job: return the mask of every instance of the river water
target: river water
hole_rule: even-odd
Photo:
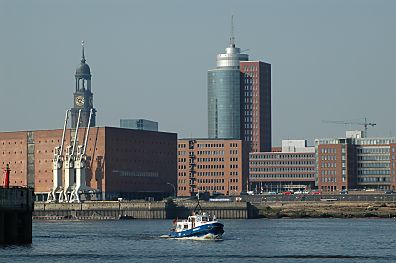
[[[166,234],[171,224],[171,220],[137,220],[115,221],[33,221],[33,244],[28,246],[0,246],[0,262],[156,262],[228,262],[366,262],[396,262],[396,219],[390,219],[258,219],[256,220],[223,220],[225,227],[225,233],[222,241],[203,241],[164,239],[159,236]]]

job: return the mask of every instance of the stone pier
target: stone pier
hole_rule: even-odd
[[[0,188],[0,244],[27,244],[32,243],[32,223],[33,201],[33,188]]]

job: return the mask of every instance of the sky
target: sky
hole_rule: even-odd
[[[72,107],[75,84],[74,74],[81,58],[81,41],[85,40],[85,55],[92,72],[92,91],[94,95],[94,106],[97,110],[97,125],[118,127],[120,118],[142,118],[158,121],[160,130],[178,133],[178,138],[195,137],[207,137],[207,71],[216,66],[216,55],[223,52],[229,43],[231,15],[234,15],[234,31],[236,45],[247,52],[251,60],[260,60],[272,64],[272,123],[273,145],[280,145],[282,139],[308,139],[311,145],[314,138],[343,137],[346,130],[362,129],[361,125],[324,124],[324,120],[363,122],[365,117],[377,126],[368,128],[369,137],[396,136],[395,110],[396,86],[396,1],[387,0],[299,0],[195,1],[177,0],[113,1],[91,0],[80,1],[40,0],[0,0],[0,131],[36,130],[62,128],[65,111]]]

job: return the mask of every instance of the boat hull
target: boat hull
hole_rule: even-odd
[[[187,238],[194,237],[206,239],[217,239],[221,238],[221,237],[224,232],[223,228],[223,224],[217,222],[215,223],[211,223],[199,226],[191,229],[187,229],[179,232],[173,231],[169,232],[169,236],[175,238]]]

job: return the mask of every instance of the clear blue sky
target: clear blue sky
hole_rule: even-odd
[[[308,139],[344,136],[344,129],[359,129],[359,126],[346,127],[342,125],[323,124],[321,120],[361,120],[365,117],[378,125],[368,131],[373,136],[396,136],[395,110],[396,86],[396,0],[345,0],[319,1],[315,0],[231,1],[103,1],[97,0],[75,1],[44,1],[0,0],[0,87],[1,91],[0,114],[0,131],[8,131],[62,128],[65,110],[73,106],[74,73],[81,56],[81,40],[86,41],[86,57],[92,73],[92,86],[98,126],[119,126],[119,118],[145,118],[158,121],[161,130],[179,133],[179,137],[207,137],[207,70],[215,67],[216,54],[223,52],[228,44],[230,28],[230,16],[234,14],[236,45],[242,49],[249,49],[250,59],[272,63],[273,145],[279,145],[282,139]]]

